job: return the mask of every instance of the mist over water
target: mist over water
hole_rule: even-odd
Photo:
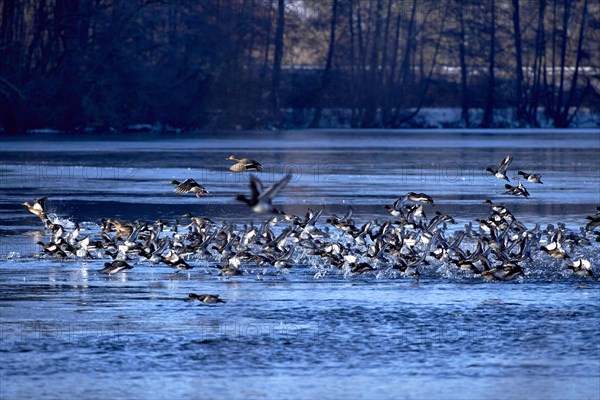
[[[227,279],[219,275],[211,260],[191,260],[194,269],[177,273],[163,265],[138,264],[129,272],[108,277],[97,272],[106,260],[58,260],[42,255],[37,240],[48,241],[39,220],[19,204],[47,195],[49,210],[65,227],[79,222],[83,234],[98,231],[101,218],[173,222],[186,212],[236,224],[261,223],[267,218],[250,214],[247,206],[234,200],[236,194],[249,193],[248,175],[228,172],[230,154],[258,159],[265,168],[259,176],[268,185],[289,172],[295,177],[273,202],[285,211],[302,216],[308,208],[324,208],[321,227],[332,213],[343,215],[351,205],[357,223],[391,218],[383,207],[410,191],[427,193],[435,199],[436,207],[426,206],[428,217],[438,210],[455,218],[453,230],[490,214],[485,199],[504,204],[528,227],[561,222],[577,232],[600,203],[600,132],[538,133],[327,131],[208,134],[171,138],[100,138],[72,142],[66,137],[38,136],[33,140],[3,141],[0,150],[0,362],[0,398],[44,397],[127,398],[201,397],[248,398],[314,397],[327,398],[582,398],[600,398],[600,292],[599,281],[579,278],[549,256],[537,254],[525,278],[514,282],[488,282],[441,267],[423,274],[420,281],[400,275],[378,273],[351,276],[326,269],[326,265],[296,265],[285,271],[250,266],[247,275]],[[503,196],[504,183],[483,170],[495,166],[508,153],[515,158],[509,170],[510,179],[520,170],[542,174],[543,185],[527,184],[531,198]],[[193,177],[211,192],[204,198],[176,195],[168,181]],[[190,292],[219,294],[227,303],[213,306],[183,301]],[[577,250],[577,255],[591,259],[594,273],[600,275],[597,244]]]

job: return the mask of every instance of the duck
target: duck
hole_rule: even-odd
[[[559,259],[565,259],[569,258],[569,256],[562,246],[559,241],[556,241],[540,247],[540,250],[547,252],[546,253],[554,258]]]
[[[250,181],[251,197],[249,198],[244,195],[238,195],[236,199],[245,203],[250,206],[253,212],[260,214],[276,213],[281,214],[283,213],[272,206],[272,199],[289,183],[292,178],[292,174],[287,174],[283,178],[266,189],[263,189],[263,184],[256,176],[252,175],[250,177]]]
[[[38,241],[37,244],[43,247],[43,251],[44,253],[52,255],[52,256],[66,258],[67,256],[66,252],[62,250],[60,246],[57,244],[53,242],[49,242],[48,244],[43,243],[42,241]]]
[[[121,272],[125,272],[125,271],[133,268],[133,266],[132,266],[125,261],[119,260],[115,260],[117,261],[109,262],[105,263],[103,268],[99,271],[100,273],[112,275]]]
[[[541,175],[539,174],[529,174],[519,170],[517,174],[524,177],[528,182],[535,183],[543,184],[543,182],[541,180]]]
[[[29,212],[38,216],[42,222],[47,219],[46,212],[46,205],[47,197],[42,197],[33,201],[33,205],[26,201],[21,204],[26,207]]]
[[[516,196],[520,196],[529,197],[530,195],[526,188],[523,186],[521,182],[520,183],[519,181],[518,186],[512,186],[509,184],[505,184],[505,188],[508,189],[502,194],[507,194]]]
[[[243,273],[239,266],[229,265],[215,265],[215,267],[221,271],[219,274],[228,277],[242,275]]]
[[[435,205],[435,204],[432,198],[428,195],[424,193],[420,193],[410,192],[406,194],[406,199],[414,202],[421,203],[425,203],[433,205]]]
[[[162,261],[167,265],[172,268],[176,268],[178,272],[182,270],[189,270],[194,267],[190,265],[178,254],[170,249],[164,257],[162,257]]]
[[[575,261],[567,261],[566,265],[568,269],[570,269],[579,276],[583,277],[587,277],[594,278],[594,275],[591,270],[591,262],[586,259],[579,259]]]
[[[481,276],[486,280],[496,280],[509,281],[520,275],[520,276],[524,276],[524,272],[521,266],[515,263],[511,262],[507,262],[490,270],[485,270],[481,272]]]
[[[121,221],[110,219],[107,220],[103,221],[103,231],[106,232],[115,231],[117,232],[114,238],[115,240],[119,238],[127,239],[133,232],[134,228],[129,222],[125,221]]]
[[[184,182],[180,182],[174,179],[167,184],[176,185],[174,192],[178,194],[186,194],[191,192],[195,194],[198,199],[200,196],[205,195],[209,193],[204,187],[198,184],[195,180],[191,178],[187,178]]]
[[[407,200],[407,196],[402,196],[395,201],[392,206],[386,205],[384,205],[384,208],[387,209],[390,214],[394,217],[400,218],[404,216],[402,209],[404,205]]]
[[[232,160],[237,162],[236,164],[229,166],[229,170],[233,172],[257,171],[259,172],[263,170],[262,165],[257,161],[252,159],[246,158],[239,158],[233,155],[232,155],[227,158],[227,160]]]
[[[586,231],[590,232],[594,231],[594,229],[600,226],[600,206],[597,206],[597,211],[595,215],[586,216],[585,219],[589,220],[590,221],[586,224],[585,229]]]
[[[203,303],[208,304],[226,303],[224,300],[220,299],[219,295],[189,293],[188,298],[183,301],[190,302],[192,302],[196,300],[198,300]]]
[[[505,179],[505,180],[510,182],[509,178],[506,176],[506,172],[513,159],[513,157],[509,155],[506,155],[503,159],[498,165],[495,169],[489,167],[485,170],[493,174],[496,178],[501,179]]]

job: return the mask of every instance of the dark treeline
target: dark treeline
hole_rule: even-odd
[[[454,107],[462,110],[462,127],[495,127],[494,110],[511,108],[518,126],[539,126],[542,117],[557,127],[568,127],[581,106],[600,111],[600,3],[596,0],[491,0],[487,1],[431,0],[224,0],[0,0],[0,124],[9,132],[44,127],[70,130],[85,128],[100,130],[143,123],[191,129],[204,128],[325,127],[335,114],[337,121],[353,127],[398,127],[410,125],[423,107]],[[472,109],[482,110],[474,119]]]

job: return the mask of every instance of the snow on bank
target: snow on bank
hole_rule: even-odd
[[[414,129],[425,130],[461,131],[498,133],[507,131],[518,132],[530,132],[538,130],[548,133],[578,130],[583,133],[586,129],[593,133],[600,132],[600,114],[589,109],[580,109],[568,129],[558,129],[554,127],[550,118],[546,116],[543,109],[538,110],[538,117],[539,127],[523,127],[516,121],[514,108],[495,109],[492,129],[480,129],[479,125],[483,115],[483,109],[469,109],[470,128],[466,128],[461,116],[461,108],[422,108],[416,116],[399,127],[403,131]],[[202,127],[183,129],[160,123],[148,124],[139,123],[121,127],[111,127],[100,130],[93,127],[81,127],[75,131],[83,133],[179,134],[187,131],[218,130],[218,128]],[[281,128],[276,128],[267,122],[265,126],[251,126],[235,125],[231,130],[259,130],[263,129],[272,130],[284,129],[289,130],[306,129],[313,113],[313,109],[282,109],[282,116],[283,123]],[[324,109],[320,123],[320,129],[352,129],[350,109]],[[31,129],[27,133],[42,134],[52,134],[61,132],[55,129],[46,128],[44,129]],[[413,110],[407,109],[407,114]]]
[[[424,128],[437,129],[452,128],[464,130],[465,124],[461,116],[462,112],[461,108],[422,108],[415,117],[403,124],[400,128]],[[320,125],[324,128],[351,128],[351,111],[346,109],[324,109]],[[493,129],[510,129],[529,128],[519,124],[516,119],[516,111],[512,108],[494,109]],[[571,124],[570,128],[600,128],[600,115],[589,109],[579,109]],[[284,119],[287,125],[291,127],[295,125],[293,121],[303,120],[310,121],[313,113],[310,108],[303,111],[287,109],[284,112]],[[483,114],[483,109],[469,109],[470,126],[475,128],[479,127]],[[539,128],[554,128],[552,121],[545,113],[543,109],[539,109],[538,114]],[[415,109],[407,109],[406,114],[412,113]]]

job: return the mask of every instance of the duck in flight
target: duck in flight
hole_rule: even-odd
[[[511,155],[506,155],[504,158],[496,168],[497,169],[493,169],[489,167],[485,170],[491,173],[496,177],[499,179],[504,179],[508,181],[510,181],[508,177],[506,176],[506,172],[513,159]]]
[[[529,174],[522,171],[518,171],[518,175],[523,176],[528,182],[535,183],[543,184],[543,182],[541,180],[541,175],[539,174]]]
[[[116,260],[116,261],[104,263],[104,268],[98,271],[101,273],[112,275],[121,272],[125,272],[125,271],[133,268],[133,266],[132,266],[125,261],[120,260]]]
[[[406,194],[406,199],[414,202],[421,203],[425,203],[433,205],[435,205],[433,199],[428,195],[424,193],[420,193],[410,192]]]
[[[264,189],[262,182],[257,177],[253,175],[250,176],[250,181],[251,197],[249,198],[244,195],[237,195],[236,199],[245,203],[252,208],[253,212],[261,214],[274,213],[283,213],[280,211],[275,209],[272,204],[273,198],[289,183],[292,178],[292,174],[287,174],[286,176],[266,189]]]
[[[530,195],[526,188],[523,186],[521,182],[520,183],[519,181],[518,186],[511,186],[510,184],[506,184],[505,187],[507,190],[503,193],[506,194],[517,196],[522,196],[527,197]]]
[[[584,259],[579,259],[575,261],[567,261],[566,265],[568,269],[570,269],[577,275],[583,277],[587,277],[594,278],[594,275],[591,269],[591,261]]]
[[[204,195],[209,193],[204,187],[200,185],[192,178],[189,178],[182,182],[175,180],[168,182],[168,184],[176,185],[176,188],[174,190],[175,193],[180,194],[195,193],[197,198],[200,198],[201,195]]]
[[[43,197],[39,199],[35,199],[31,205],[28,201],[22,203],[22,205],[26,207],[28,211],[36,215],[37,215],[43,222],[46,217],[46,205],[47,197]]]
[[[227,158],[227,160],[231,160],[236,161],[236,164],[229,166],[229,170],[233,172],[258,171],[262,171],[263,169],[261,164],[255,160],[247,158],[239,158],[233,155],[232,155]]]

